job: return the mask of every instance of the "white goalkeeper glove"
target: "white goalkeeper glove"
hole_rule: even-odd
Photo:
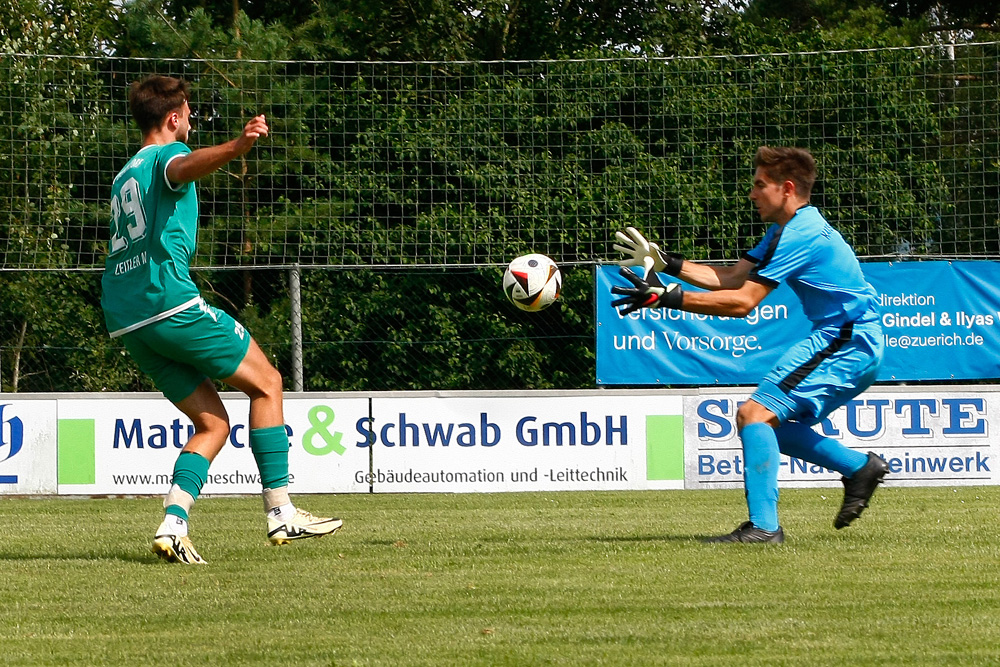
[[[679,275],[684,259],[680,254],[662,252],[656,243],[650,242],[635,227],[627,227],[624,233],[620,231],[616,232],[616,237],[620,243],[614,243],[613,248],[627,256],[618,262],[621,267],[642,266],[644,271],[644,276],[648,277],[651,272],[664,272],[673,276]]]

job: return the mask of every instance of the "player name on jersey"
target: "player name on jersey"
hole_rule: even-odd
[[[141,266],[147,263],[147,253],[144,251],[136,256],[119,263],[115,265],[114,274],[115,276],[121,275],[139,266]]]

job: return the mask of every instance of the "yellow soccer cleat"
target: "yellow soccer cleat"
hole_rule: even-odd
[[[268,515],[268,540],[275,545],[282,545],[287,544],[293,540],[317,537],[335,533],[344,524],[340,518],[329,518],[317,517],[301,509],[296,509],[294,516],[286,522]]]
[[[200,556],[194,548],[190,538],[186,536],[181,537],[174,535],[166,534],[156,536],[153,543],[152,552],[167,562],[192,565],[197,564],[208,564]]]

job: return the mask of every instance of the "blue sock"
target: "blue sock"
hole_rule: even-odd
[[[754,526],[763,530],[776,531],[779,527],[777,512],[778,495],[778,485],[777,481],[780,454],[774,429],[766,423],[755,423],[745,426],[740,432],[744,456],[744,477],[749,517]]]
[[[775,431],[781,453],[836,471],[847,477],[851,477],[865,465],[868,459],[867,455],[850,449],[837,441],[823,436],[809,427],[802,424],[792,422],[783,424]]]

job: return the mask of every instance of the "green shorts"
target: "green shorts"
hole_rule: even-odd
[[[176,403],[190,395],[206,378],[223,379],[233,375],[246,355],[251,337],[242,325],[226,313],[202,302],[162,320],[144,326],[121,336],[124,345],[141,370],[150,377],[157,388],[171,401]]]

